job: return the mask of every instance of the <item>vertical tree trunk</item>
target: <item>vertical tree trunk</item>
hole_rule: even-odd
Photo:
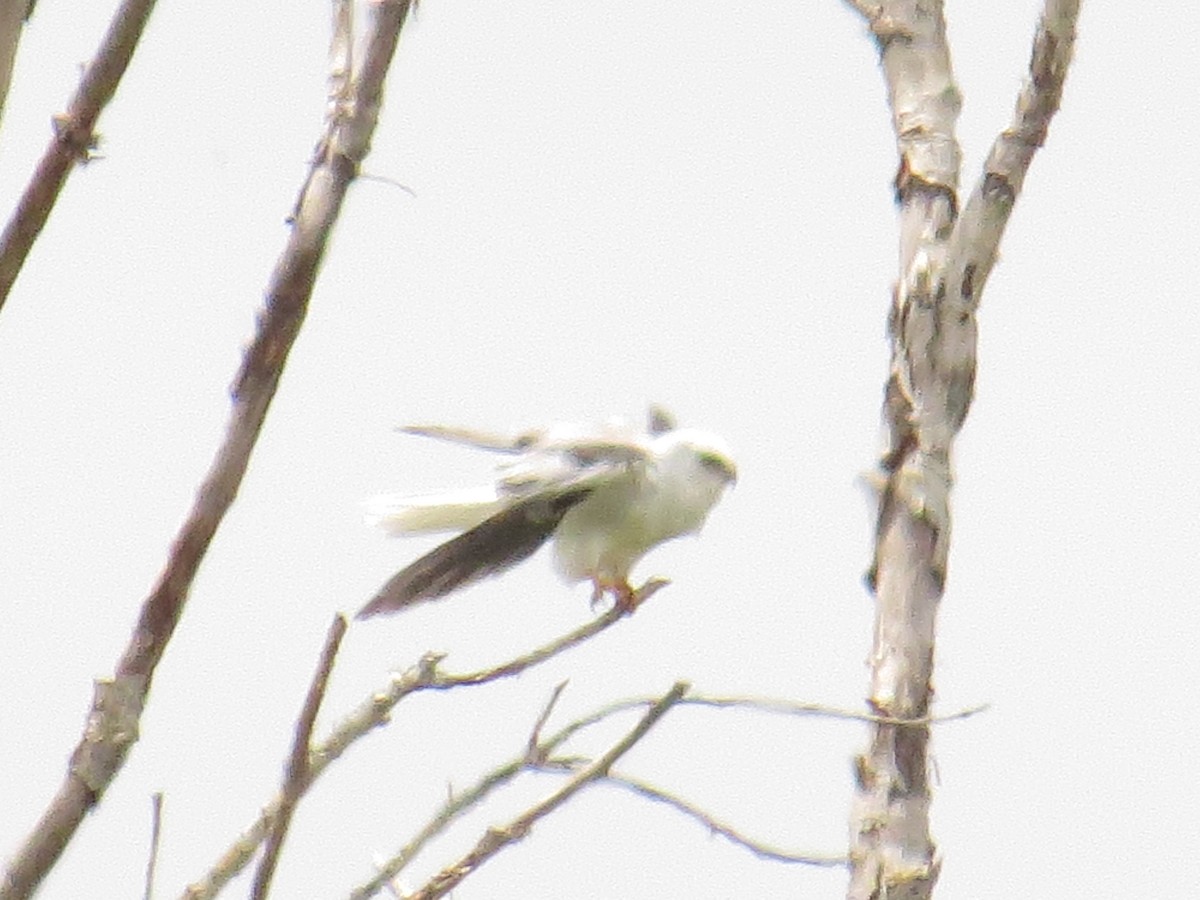
[[[953,79],[941,0],[886,0],[882,4],[852,3],[866,17],[877,41],[901,160],[895,183],[900,220],[900,274],[889,319],[892,354],[883,407],[887,442],[881,462],[875,556],[869,579],[877,598],[868,705],[878,715],[866,751],[856,759],[856,794],[851,815],[849,898],[860,900],[930,897],[940,865],[929,829],[930,792],[927,776],[936,616],[945,581],[950,533],[951,450],[971,404],[976,368],[976,311],[1001,238],[1033,154],[1044,141],[1050,119],[1057,110],[1072,50],[1079,0],[1047,0],[1035,37],[1029,77],[1018,99],[1014,121],[996,140],[982,175],[960,216],[958,191],[960,152],[954,132],[961,101]]]

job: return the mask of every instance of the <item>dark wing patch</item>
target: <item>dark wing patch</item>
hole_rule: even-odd
[[[424,601],[436,599],[470,583],[498,573],[531,556],[552,534],[568,511],[586,497],[593,488],[589,486],[573,488],[552,496],[541,494],[517,502],[469,530],[435,548],[393,576],[356,616],[361,619],[395,611]]]

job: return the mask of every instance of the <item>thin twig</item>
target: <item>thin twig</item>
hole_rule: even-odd
[[[152,805],[151,812],[152,816],[151,821],[152,826],[150,847],[145,874],[144,900],[152,900],[157,861],[160,845],[163,798],[162,792],[155,792],[151,797]]]
[[[512,781],[523,771],[577,770],[592,761],[586,757],[551,756],[569,739],[583,730],[621,713],[652,706],[661,698],[647,697],[624,699],[610,703],[574,720],[547,737],[541,735],[547,716],[540,717],[536,729],[536,745],[527,746],[522,754],[496,766],[468,790],[452,794],[414,836],[385,862],[377,864],[377,876],[359,888],[359,896],[368,896],[395,877],[435,838],[444,832],[452,823],[480,804],[498,788]],[[690,695],[681,698],[676,704],[723,709],[741,709],[787,715],[818,716],[855,721],[877,721],[879,717],[813,704],[805,704],[767,698]],[[897,723],[911,726],[962,719],[983,711],[987,706],[981,706],[918,722]],[[800,862],[810,861],[816,865],[833,864],[842,858],[809,855],[788,860]],[[558,697],[557,689],[547,710]]]
[[[438,671],[443,655],[428,653],[406,671],[393,674],[384,688],[370,696],[336,726],[328,738],[313,747],[310,756],[309,786],[315,782],[329,766],[359,740],[388,721],[392,709],[407,696],[424,691],[479,686],[519,674],[600,633],[623,619],[624,612],[614,608],[604,615],[517,658],[492,667],[461,674],[446,674]],[[203,876],[189,886],[183,896],[188,900],[202,900],[213,897],[246,866],[265,837],[279,811],[281,797],[277,796],[265,805],[257,819],[240,835]],[[452,803],[455,810],[468,807],[487,794],[491,787],[479,786],[477,793],[460,794]],[[516,775],[524,763],[523,755],[515,761],[511,771],[497,772],[491,782],[492,788]],[[438,833],[441,828],[432,828],[424,840]]]
[[[461,882],[466,876],[502,850],[523,838],[537,821],[556,809],[585,787],[604,777],[615,762],[638,742],[663,715],[683,697],[690,686],[684,682],[678,682],[663,697],[648,710],[634,728],[597,760],[548,797],[533,806],[503,827],[489,828],[473,849],[456,862],[440,871],[423,887],[410,895],[410,900],[434,900],[444,896]]]
[[[441,834],[455,821],[480,804],[498,788],[510,782],[523,772],[577,771],[593,762],[589,757],[554,755],[566,741],[581,731],[615,715],[652,706],[661,701],[659,697],[625,699],[608,704],[567,724],[548,736],[541,737],[545,716],[539,718],[536,743],[521,754],[500,764],[486,774],[468,790],[451,795],[420,830],[387,861],[378,864],[375,878],[359,888],[357,896],[368,896],[397,876],[433,839]],[[688,705],[724,709],[743,709],[789,715],[814,715],[856,721],[874,721],[877,717],[811,704],[803,704],[764,698],[706,696],[684,696],[676,702],[677,707]],[[806,862],[816,865],[832,865],[844,862],[844,858],[788,854],[778,850],[791,862]],[[986,707],[977,707],[934,719],[940,722],[956,720],[975,714]],[[773,852],[743,838],[749,848],[767,855]],[[911,726],[928,723],[904,722]],[[680,808],[686,811],[684,802],[679,800]]]
[[[547,756],[565,739],[565,735],[557,734],[543,741],[541,733],[548,718],[566,686],[565,680],[556,687],[531,731],[531,736],[523,753],[501,764],[485,775],[470,788],[462,792],[448,790],[445,802],[413,838],[387,861],[377,864],[375,877],[356,890],[356,897],[366,897],[391,884],[400,873],[431,840],[443,832],[450,824],[481,803],[498,788],[508,783],[525,770],[537,771],[545,765]]]
[[[253,900],[262,900],[266,898],[294,810],[307,788],[310,778],[309,766],[311,735],[328,683],[336,655],[347,628],[346,618],[338,613],[330,626],[320,659],[298,720],[280,798],[279,811],[268,834],[250,895]]]
[[[528,764],[534,765],[541,761],[542,753],[540,748],[541,734],[544,727],[568,683],[565,679],[555,687],[550,697],[531,730],[526,749],[526,760]]]
[[[97,142],[94,128],[101,112],[112,98],[131,60],[155,4],[154,0],[123,0],[112,19],[95,57],[85,69],[79,85],[65,112],[54,117],[54,134],[0,238],[0,304],[2,308],[32,246],[45,224],[63,186],[75,163],[87,161]]]
[[[977,705],[944,715],[931,715],[914,719],[901,719],[870,714],[821,704],[796,702],[763,697],[692,695],[679,700],[679,705],[715,708],[740,708],[754,711],[793,716],[814,716],[831,719],[914,727],[943,723],[965,719],[990,709],[988,704]],[[575,731],[589,726],[615,713],[651,705],[657,698],[647,697],[636,697],[615,701],[572,723],[567,727]]]
[[[378,864],[375,878],[358,889],[357,897],[369,896],[396,876],[436,837],[445,831],[451,823],[479,805],[498,788],[510,782],[523,771],[576,771],[592,762],[586,757],[550,756],[564,743],[579,732],[612,716],[659,703],[658,697],[630,698],[616,701],[574,720],[547,737],[540,735],[550,711],[560,695],[561,685],[556,690],[538,722],[523,754],[506,761],[486,774],[468,790],[451,795],[420,831],[386,862]],[[877,722],[883,719],[893,724],[915,726],[960,720],[984,711],[988,706],[978,706],[942,716],[933,716],[917,721],[898,721],[817,704],[808,704],[765,698],[697,695],[680,697],[676,706],[695,706],[719,709],[741,709],[787,715],[816,716],[853,721]],[[667,802],[759,855],[789,862],[826,866],[845,864],[845,857],[790,853],[752,841],[682,800],[660,791]]]
[[[745,837],[732,826],[722,822],[693,804],[645,781],[610,771],[603,782],[631,791],[646,799],[667,805],[700,823],[711,832],[720,836],[764,859],[783,863],[827,867],[845,866],[848,859],[844,856],[823,856],[794,853]],[[572,760],[569,764],[574,768],[579,764]]]
[[[470,684],[482,684],[519,674],[531,666],[536,665],[569,648],[585,641],[619,621],[626,615],[626,611],[617,605],[597,618],[554,641],[501,665],[463,674],[441,676],[428,686],[434,689],[447,689]]]

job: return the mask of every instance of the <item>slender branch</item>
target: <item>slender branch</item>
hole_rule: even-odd
[[[11,865],[0,887],[0,900],[28,896],[54,864],[88,810],[94,807],[121,767],[130,746],[136,741],[139,723],[154,672],[181,617],[190,585],[219,525],[236,496],[288,356],[304,320],[315,279],[334,223],[360,160],[365,156],[377,117],[382,80],[410,5],[409,0],[383,0],[375,6],[375,29],[368,41],[363,76],[355,81],[352,103],[336,105],[340,117],[330,120],[296,210],[294,226],[270,280],[253,339],[245,353],[232,387],[233,407],[222,444],[170,552],[166,566],[141,609],[140,617],[112,680],[98,682],[92,709],[63,785]],[[84,84],[116,85],[114,80],[88,74]]]
[[[145,875],[144,900],[152,900],[154,891],[154,882],[160,845],[163,796],[162,792],[156,792],[151,796],[152,806],[151,811],[152,815],[151,822],[152,826],[150,848]]]
[[[613,764],[642,738],[664,714],[684,696],[689,686],[683,682],[678,682],[654,705],[644,715],[632,730],[598,759],[552,794],[500,828],[489,828],[473,849],[456,862],[440,871],[423,887],[410,895],[410,900],[435,900],[446,895],[469,874],[502,850],[526,836],[536,822],[556,809],[585,787],[606,776]]]
[[[994,141],[985,165],[950,239],[946,277],[948,298],[961,298],[961,303],[972,311],[977,307],[984,287],[998,256],[999,245],[1034,155],[1045,143],[1051,121],[1059,108],[1075,44],[1079,0],[1047,0],[1034,37],[1027,78],[1018,96],[1012,122]]]
[[[250,896],[255,900],[265,900],[269,892],[271,882],[295,807],[306,790],[311,776],[309,763],[311,737],[316,718],[326,691],[335,658],[347,628],[346,618],[338,613],[330,626],[317,668],[298,721],[280,798],[279,809],[266,840],[263,856],[258,867]]]
[[[624,618],[624,611],[614,608],[598,618],[519,657],[496,666],[462,674],[442,673],[439,668],[443,655],[428,653],[406,671],[393,674],[384,688],[372,694],[336,726],[330,736],[312,748],[310,755],[309,787],[350,747],[389,719],[391,710],[407,696],[424,691],[478,686],[519,674],[600,633]],[[183,896],[187,900],[206,900],[213,897],[246,866],[265,837],[280,809],[281,797],[277,795],[265,806],[257,819],[240,835],[203,876],[188,887]],[[491,787],[480,787],[475,798],[466,793],[451,800],[454,808],[465,808],[487,794]],[[493,787],[514,776],[525,762],[523,755],[510,771],[497,772],[493,780]],[[430,831],[430,838],[441,828]]]
[[[393,674],[387,686],[369,697],[335,727],[334,732],[314,750],[314,777],[339,756],[356,740],[388,721],[392,708],[410,694],[428,690],[448,690],[460,687],[479,686],[517,675],[597,635],[620,621],[624,616],[624,611],[615,607],[603,615],[525,654],[495,666],[460,674],[440,672],[439,666],[443,658],[441,654],[426,654],[413,666],[403,672]]]
[[[487,773],[469,789],[450,796],[411,839],[385,862],[377,864],[377,875],[358,889],[358,896],[369,896],[399,875],[424,848],[459,818],[480,804],[498,788],[510,782],[523,771],[541,772],[577,770],[593,762],[585,757],[550,756],[569,739],[582,730],[621,713],[652,707],[660,697],[631,698],[615,701],[574,720],[547,737],[541,735],[549,712],[562,692],[560,684],[532,731],[524,753],[502,763]],[[762,698],[707,696],[680,697],[676,705],[729,709],[737,708],[788,715],[814,715],[856,721],[879,721],[879,717],[818,705]],[[845,858],[790,854],[745,839],[730,829],[729,839],[742,843],[755,852],[768,857],[777,852],[784,861],[828,865],[843,863]],[[913,726],[963,719],[987,708],[980,706],[944,716],[894,724]],[[708,824],[711,818],[679,799],[674,805]]]
[[[816,716],[824,718],[908,727],[918,727],[965,719],[990,709],[989,704],[981,704],[944,715],[931,715],[910,719],[903,719],[866,713],[815,703],[801,703],[771,698],[703,695],[691,695],[680,700],[678,705],[723,709],[736,708],[792,716]],[[636,697],[615,701],[572,723],[565,729],[572,733],[592,725],[616,713],[650,705],[658,698]]]
[[[732,826],[721,821],[687,801],[649,783],[626,775],[610,772],[604,779],[604,783],[619,787],[651,801],[664,804],[698,822],[712,833],[719,835],[763,859],[790,864],[800,864],[821,867],[831,867],[846,866],[848,859],[844,856],[821,856],[794,853],[745,837]],[[572,767],[579,764],[571,760]]]
[[[481,684],[513,676],[591,638],[621,620],[627,613],[622,607],[615,606],[600,616],[566,635],[530,652],[498,666],[464,674],[439,676],[428,686],[435,689],[446,689],[466,685]]]
[[[18,44],[24,30],[24,26],[30,17],[35,0],[3,0],[0,4],[0,120],[2,120],[11,82],[11,77]]]
[[[565,681],[557,685],[533,726],[524,753],[501,764],[485,775],[468,790],[461,792],[449,792],[446,801],[415,836],[386,862],[378,864],[376,876],[356,890],[356,896],[371,896],[394,879],[431,840],[443,832],[458,818],[484,801],[493,791],[509,782],[524,770],[535,770],[544,763],[547,757],[567,736],[560,732],[543,742],[541,732],[566,686]]]
[[[549,699],[531,730],[529,738],[527,742],[525,758],[528,764],[536,764],[544,759],[544,752],[541,746],[541,739],[542,731],[567,685],[567,680],[556,685]]]
[[[101,112],[113,96],[130,62],[155,4],[154,0],[123,0],[112,19],[95,57],[85,69],[80,83],[65,112],[54,117],[52,137],[24,193],[0,237],[0,304],[2,308],[34,242],[40,233],[74,164],[87,161],[97,142],[94,128]]]

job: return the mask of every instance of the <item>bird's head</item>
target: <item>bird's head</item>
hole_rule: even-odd
[[[725,488],[737,481],[737,469],[727,445],[716,435],[694,429],[677,429],[661,435],[654,440],[654,448],[661,470],[687,483],[692,491],[710,497],[710,503],[716,502]]]

